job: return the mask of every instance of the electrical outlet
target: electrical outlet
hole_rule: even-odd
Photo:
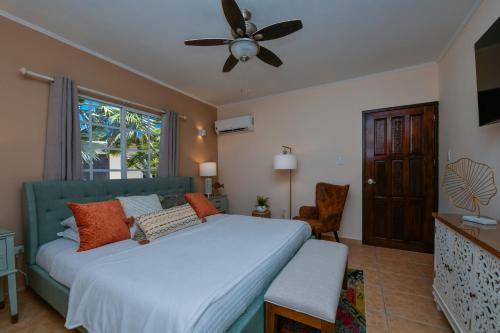
[[[287,209],[284,209],[284,207],[281,211],[281,218],[284,218],[282,219],[286,218]]]
[[[345,162],[344,156],[343,155],[339,155],[338,157],[337,155],[336,161],[336,165],[341,166],[343,166]]]
[[[14,253],[15,251],[15,255],[19,255],[24,253],[24,246],[22,245],[18,246],[16,246],[14,250],[15,250]]]
[[[452,153],[451,149],[447,151],[447,162],[450,162],[452,159]]]

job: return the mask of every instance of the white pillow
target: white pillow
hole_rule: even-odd
[[[153,194],[149,195],[138,196],[116,197],[120,202],[124,211],[126,217],[132,217],[137,218],[140,216],[152,213],[163,209],[161,203],[157,194]],[[130,229],[131,238],[135,233],[137,227],[134,222],[134,225]]]
[[[57,236],[67,239],[72,240],[78,243],[80,243],[80,240],[78,232],[76,232],[72,229],[70,228],[66,228],[64,231],[57,233]]]
[[[60,224],[65,227],[69,228],[76,232],[78,235],[78,228],[74,216],[71,216],[61,222]]]

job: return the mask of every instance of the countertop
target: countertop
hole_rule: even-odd
[[[433,213],[434,218],[435,218],[453,230],[459,233],[471,241],[485,250],[500,258],[500,225],[492,226],[485,226],[469,222],[464,222],[462,219],[462,215],[456,214],[451,214]]]

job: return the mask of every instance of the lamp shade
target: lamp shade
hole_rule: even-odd
[[[210,177],[215,176],[217,175],[217,171],[216,162],[203,162],[205,163],[200,163],[200,176],[203,177]]]
[[[280,154],[274,156],[274,169],[279,170],[293,170],[297,169],[297,159],[295,155],[291,154]]]

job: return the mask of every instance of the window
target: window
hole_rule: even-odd
[[[80,96],[79,101],[81,145],[83,166],[83,178],[87,180],[112,179],[149,178],[158,176],[159,154],[161,123],[160,117],[118,105]]]

